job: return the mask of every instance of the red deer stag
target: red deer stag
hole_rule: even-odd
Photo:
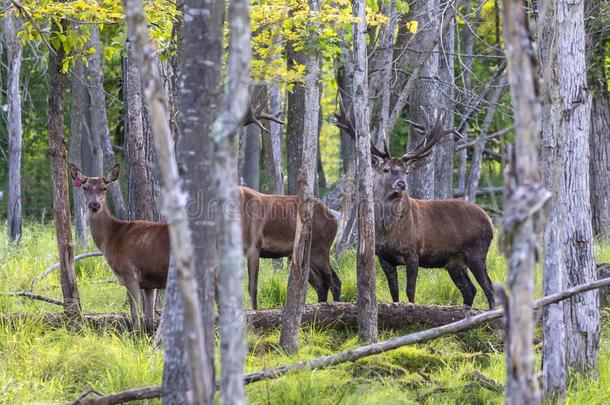
[[[146,329],[152,330],[155,295],[155,290],[165,288],[169,262],[169,236],[167,224],[144,221],[125,221],[117,219],[110,214],[106,201],[107,187],[119,177],[119,166],[115,165],[105,177],[85,177],[80,169],[70,163],[70,171],[75,187],[83,187],[86,203],[91,234],[96,245],[101,251],[120,283],[128,289],[133,329],[138,331],[141,325],[139,316],[141,291],[144,291],[144,316]]]
[[[241,202],[244,250],[248,263],[249,285],[249,292],[253,309],[257,309],[257,291],[259,264],[259,258],[273,258],[288,257],[292,255],[295,234],[298,196],[266,195],[246,187],[239,187]],[[328,207],[318,200],[315,200],[312,231],[313,235],[311,246],[309,282],[317,293],[319,303],[327,301],[329,287],[335,301],[340,301],[341,283],[330,263],[330,251],[337,229],[337,221]]]
[[[467,274],[466,266],[470,269],[486,296],[490,309],[495,307],[491,281],[486,270],[486,257],[493,235],[493,228],[490,218],[480,207],[462,200],[441,200],[427,201],[410,198],[407,188],[407,175],[417,168],[432,151],[435,144],[445,135],[453,131],[443,129],[444,114],[440,113],[433,125],[428,121],[425,126],[414,124],[414,129],[425,135],[424,140],[401,157],[391,157],[387,143],[381,151],[371,141],[371,146],[374,181],[376,253],[386,276],[393,302],[400,301],[396,266],[406,265],[407,281],[406,293],[410,302],[414,302],[418,267],[431,268],[445,267],[454,283],[460,290],[466,305],[471,306],[477,291]],[[355,131],[351,117],[347,116],[343,107],[341,114],[336,114],[337,125],[355,138]]]

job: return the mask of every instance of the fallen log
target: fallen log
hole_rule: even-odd
[[[470,318],[466,318],[450,324],[392,338],[388,340],[359,347],[332,355],[318,357],[310,360],[297,362],[269,369],[247,374],[244,377],[244,385],[264,380],[275,379],[291,372],[299,371],[307,369],[312,370],[317,370],[348,362],[355,361],[373,355],[396,349],[403,346],[428,341],[443,336],[470,329],[474,327],[503,317],[504,313],[502,308],[482,313]],[[535,301],[532,309],[537,310],[584,292],[610,286],[610,278],[604,278],[591,283],[583,284],[543,298]],[[145,387],[147,388],[126,391],[109,396],[77,402],[81,404],[113,404],[126,402],[141,398],[136,396],[131,398],[124,394],[128,392],[134,392],[139,395],[142,390],[152,391],[157,390],[159,398],[162,394],[162,387]],[[117,398],[120,394],[121,402],[110,402],[107,398]]]
[[[408,303],[380,303],[378,311],[378,323],[380,329],[400,329],[417,325],[428,327],[443,325],[462,319],[478,315],[485,311],[464,306],[419,305]],[[305,306],[301,325],[340,330],[357,328],[357,305],[353,303],[334,302],[313,304]],[[130,316],[125,313],[107,313],[105,314],[83,314],[82,318],[85,324],[96,330],[105,330],[110,329],[120,332],[130,329]],[[282,308],[256,310],[246,311],[246,321],[249,328],[260,331],[273,330],[281,326]],[[32,314],[5,314],[0,314],[0,322],[21,323],[28,320],[38,319],[50,328],[59,328],[64,326],[67,320],[63,313],[46,313],[42,315]],[[501,322],[490,326],[497,328],[502,328]],[[155,318],[155,329],[158,325],[159,317]]]

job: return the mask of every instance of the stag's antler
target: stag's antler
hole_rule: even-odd
[[[404,164],[411,165],[413,169],[422,162],[425,157],[429,156],[432,151],[434,146],[446,135],[452,133],[462,137],[462,135],[454,129],[443,129],[443,123],[445,116],[445,112],[441,112],[437,117],[433,124],[426,114],[424,114],[426,122],[424,125],[419,124],[409,121],[414,130],[424,134],[424,139],[400,158],[406,163]]]
[[[264,127],[260,120],[266,120],[275,122],[279,124],[285,124],[285,122],[279,118],[283,112],[281,111],[270,114],[262,110],[266,109],[268,98],[268,94],[260,95],[264,92],[259,92],[256,97],[258,101],[256,105],[252,105],[252,96],[251,98],[249,108],[246,116],[244,120],[244,126],[251,124],[255,124],[263,131],[268,132],[268,128]]]
[[[335,125],[340,128],[344,130],[354,139],[356,139],[356,132],[353,121],[353,117],[354,115],[352,106],[346,109],[341,99],[339,100],[340,108],[340,113],[334,112],[335,121]],[[389,159],[390,157],[389,148],[386,140],[384,143],[384,151],[379,150],[376,146],[373,141],[370,142],[370,146],[372,155],[378,157],[382,159]]]

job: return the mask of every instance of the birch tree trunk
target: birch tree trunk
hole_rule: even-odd
[[[105,95],[103,85],[102,62],[101,56],[102,48],[99,36],[99,29],[96,24],[91,28],[90,39],[91,46],[95,48],[96,52],[89,56],[89,62],[87,70],[89,85],[89,92],[91,100],[91,132],[95,143],[99,142],[103,156],[96,156],[96,159],[102,159],[103,165],[101,173],[106,173],[104,169],[109,169],[117,163],[115,158],[110,139],[110,135],[106,112]],[[119,182],[113,182],[109,187],[110,192],[117,217],[122,219],[127,218],[127,213]],[[98,162],[95,166],[100,166]]]
[[[302,314],[307,288],[307,282],[310,269],[310,251],[312,234],[311,230],[313,211],[314,185],[316,172],[319,105],[319,88],[321,58],[318,49],[318,41],[317,26],[309,21],[308,25],[309,35],[306,41],[307,52],[304,56],[306,73],[304,80],[305,91],[304,98],[302,148],[301,170],[298,177],[299,191],[298,214],[296,223],[295,238],[289,277],[287,299],[282,314],[282,325],[280,335],[280,345],[286,350],[292,352],[298,350],[299,342],[299,332]],[[309,12],[314,13],[319,12],[321,5],[319,0],[308,0]]]
[[[61,71],[62,62],[65,55],[62,45],[49,52],[48,111],[47,129],[48,133],[48,149],[51,166],[51,175],[53,195],[53,211],[60,266],[60,281],[64,303],[64,310],[69,317],[77,317],[80,313],[80,303],[75,274],[74,249],[71,228],[71,217],[68,191],[66,138],[64,132],[64,113],[66,76]],[[52,35],[57,35],[60,27],[53,23]],[[67,25],[62,21],[64,29]]]
[[[553,79],[552,62],[557,56],[555,17],[557,5],[556,0],[541,3],[538,21],[538,35],[542,83],[543,109],[541,123],[541,171],[544,177],[545,186],[552,194],[544,236],[543,289],[545,295],[557,293],[566,289],[566,270],[563,255],[564,236],[562,227],[563,209],[561,204],[564,176],[564,171],[561,165],[565,134],[562,128],[557,126],[562,120],[562,102],[558,99],[557,79]],[[546,307],[543,312],[542,376],[543,380],[542,395],[543,400],[564,402],[566,393],[567,374],[566,361],[566,330],[564,324],[564,301]]]
[[[69,152],[69,161],[79,167],[83,167],[83,151],[82,139],[89,136],[87,121],[85,114],[88,105],[87,90],[84,82],[85,72],[83,61],[77,58],[74,67],[71,88],[72,98],[70,139]],[[75,230],[75,237],[80,246],[86,248],[88,245],[88,227],[86,207],[84,193],[82,187],[73,187],[74,216]]]
[[[150,113],[154,139],[162,178],[163,196],[163,213],[167,219],[170,235],[171,249],[177,268],[177,279],[184,310],[184,336],[188,353],[193,392],[190,396],[192,403],[205,404],[214,390],[214,386],[209,384],[210,378],[206,367],[209,363],[206,348],[206,341],[201,320],[201,311],[197,291],[197,283],[193,268],[193,251],[190,231],[186,215],[186,197],[182,191],[174,151],[174,147],[167,115],[167,98],[159,73],[154,64],[155,59],[154,50],[148,33],[145,15],[141,0],[125,0],[124,5],[127,19],[129,39],[142,52],[137,63],[139,67],[146,99]]]
[[[128,39],[125,44],[125,55],[123,81],[125,120],[126,143],[125,147],[127,168],[128,210],[128,218],[132,220],[154,220],[152,197],[150,187],[149,173],[145,153],[143,112],[142,112],[144,101],[142,97],[142,89],[139,71],[136,63],[137,59],[133,45]]]
[[[599,18],[594,17],[608,13],[610,6],[607,0],[585,0],[585,16],[587,23],[587,59],[589,86],[592,92],[591,122],[590,137],[590,187],[593,233],[604,239],[610,240],[610,198],[608,198],[608,190],[610,190],[610,150],[608,146],[610,142],[610,94],[607,87],[606,59],[608,55],[607,50],[607,43],[604,39],[605,32],[600,27]],[[602,20],[607,19],[607,14],[600,19]]]
[[[19,241],[22,235],[21,177],[21,157],[22,141],[20,77],[22,53],[22,41],[17,36],[21,23],[12,11],[8,11],[4,18],[4,36],[8,59],[8,80],[7,95],[8,111],[7,115],[9,156],[8,169],[8,204],[7,208],[8,236],[13,241]]]
[[[227,82],[224,92],[224,105],[222,113],[215,121],[212,131],[212,135],[215,142],[217,200],[219,205],[218,216],[219,242],[218,302],[221,363],[221,376],[220,389],[222,402],[228,404],[245,404],[243,375],[246,352],[244,337],[245,320],[242,306],[243,300],[243,255],[240,210],[241,206],[236,185],[236,178],[238,135],[249,108],[249,95],[251,50],[250,13],[248,0],[233,0],[229,2],[227,19],[230,31],[227,71]],[[218,40],[222,42],[222,25]]]
[[[377,342],[378,331],[377,324],[377,308],[374,259],[375,255],[375,231],[373,197],[373,185],[371,161],[368,100],[368,74],[366,38],[367,29],[366,20],[366,0],[352,0],[352,14],[358,20],[353,24],[354,58],[354,65],[353,88],[354,123],[356,131],[356,160],[358,184],[358,196],[357,200],[358,220],[357,276],[358,298],[358,326],[360,340],[364,342]]]
[[[540,400],[537,384],[534,374],[534,358],[533,345],[534,333],[533,304],[535,281],[535,269],[537,253],[536,234],[541,225],[541,209],[550,196],[539,182],[537,149],[541,108],[538,93],[537,66],[523,4],[520,0],[503,0],[504,33],[509,70],[508,75],[510,81],[515,114],[516,144],[510,170],[505,181],[505,211],[502,226],[503,249],[509,260],[509,272],[508,279],[509,295],[503,297],[508,328],[505,339],[507,371],[505,404],[538,404]]]

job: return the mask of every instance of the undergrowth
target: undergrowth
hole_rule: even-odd
[[[272,381],[261,382],[246,386],[249,403],[282,404],[458,404],[503,403],[501,388],[505,376],[502,338],[497,331],[479,328],[323,370],[298,372]],[[0,296],[0,312],[5,313],[29,313],[33,319],[12,325],[0,322],[0,404],[53,403],[73,400],[90,387],[105,393],[162,383],[163,352],[153,348],[150,339],[130,334],[86,329],[74,332],[67,328],[47,329],[35,315],[61,310],[57,306],[28,299]],[[6,223],[0,226],[0,292],[29,290],[33,279],[57,260],[55,238],[52,227],[28,224],[20,245],[15,246],[6,239]],[[249,353],[246,364],[248,372],[345,350],[359,345],[354,332],[307,327],[301,332],[301,351],[289,356],[278,347],[279,330],[272,330],[261,333],[247,332]],[[102,258],[90,258],[77,263],[77,278],[83,312],[126,312],[127,308],[125,289],[114,281],[114,277]],[[602,404],[610,402],[610,322],[603,325],[600,352],[599,377],[597,381],[574,376],[570,378],[568,403]],[[444,270],[420,269],[416,297],[417,303],[462,305],[462,297]],[[271,260],[263,260],[261,264],[258,299],[260,308],[281,306],[286,298],[287,263],[276,269]],[[338,261],[332,263],[342,280],[344,301],[356,300],[355,252],[349,251]],[[494,244],[487,260],[490,276],[494,282],[504,283],[506,273],[506,261]],[[35,286],[34,292],[57,298],[61,296],[57,272]],[[385,277],[378,266],[377,293],[379,301],[391,301]],[[597,262],[610,262],[610,243],[596,245]],[[487,308],[487,303],[479,287],[474,307]],[[405,272],[403,266],[400,271],[401,300],[405,300]],[[380,332],[380,339],[385,339],[414,330]],[[537,272],[537,297],[541,294],[541,273]],[[307,302],[316,302],[315,293],[310,288]],[[244,307],[249,308],[248,294],[244,288]],[[78,253],[95,249],[92,244],[88,249],[77,249]]]

